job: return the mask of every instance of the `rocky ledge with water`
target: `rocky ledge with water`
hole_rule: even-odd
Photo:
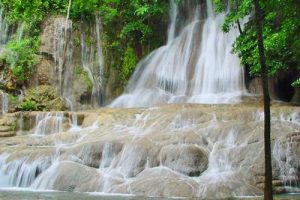
[[[135,108],[129,109],[105,108],[97,110],[81,112],[57,112],[43,113],[39,112],[8,114],[3,115],[0,120],[0,187],[21,187],[30,189],[87,192],[97,192],[140,195],[147,196],[182,197],[220,198],[238,196],[261,195],[264,181],[263,132],[263,110],[259,105],[251,103],[233,105],[172,104],[149,108]],[[300,108],[287,105],[274,104],[272,108],[273,183],[275,192],[279,193],[292,192],[299,192],[300,156]]]

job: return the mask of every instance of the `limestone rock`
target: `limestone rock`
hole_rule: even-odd
[[[57,165],[54,176],[50,177],[52,183],[52,189],[56,190],[65,191],[90,192],[94,192],[99,190],[100,188],[100,176],[96,169],[92,168],[86,166],[71,162],[62,162]]]
[[[208,156],[206,151],[201,148],[197,146],[193,145],[177,144],[179,145],[170,145],[163,148],[162,149],[160,155],[161,164],[170,168],[174,170],[189,176],[198,176],[204,171],[207,169],[208,161]]]
[[[16,132],[9,131],[11,132],[0,132],[0,137],[11,137],[16,136]]]
[[[52,16],[45,20],[42,26],[42,30],[43,30],[41,37],[41,39],[40,52],[43,54],[52,56],[54,52],[54,45],[57,39],[55,37],[55,28],[61,24],[65,24],[66,22],[66,18],[63,16]]]
[[[119,153],[117,161],[113,166],[114,167],[120,168],[122,173],[124,173],[126,176],[133,177],[135,176],[144,170],[147,166],[148,164],[148,167],[153,167],[158,165],[158,159],[157,161],[158,153],[160,148],[154,144],[148,141],[144,140],[145,141],[139,141],[135,143],[131,143],[124,145],[124,146],[121,152]]]
[[[39,56],[39,61],[36,66],[37,70],[37,84],[40,85],[50,85],[54,86],[55,84],[55,71],[54,67],[55,65],[53,61],[47,57],[43,56]]]
[[[172,196],[175,197],[187,197],[187,196],[191,197],[196,196],[195,192],[194,187],[197,188],[197,183],[192,180],[184,181],[180,181],[184,176],[174,172],[166,168],[156,167],[158,168],[154,168],[146,170],[139,175],[136,180],[131,183],[129,187],[131,192],[136,195],[157,196],[168,197]]]

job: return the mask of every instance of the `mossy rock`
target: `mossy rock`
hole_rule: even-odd
[[[54,87],[53,87],[45,85],[43,86],[38,86],[27,91],[27,93],[23,101],[23,102],[28,101],[32,101],[36,103],[37,110],[44,111],[61,111],[66,110],[66,108],[65,104],[58,94]]]

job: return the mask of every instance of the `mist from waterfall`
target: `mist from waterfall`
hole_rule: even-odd
[[[179,7],[174,0],[171,0],[170,11],[170,23],[167,44],[153,52],[139,63],[133,75],[130,80],[125,93],[116,99],[110,106],[113,107],[138,107],[151,106],[164,103],[178,103],[182,102],[201,103],[233,103],[238,102],[245,90],[243,74],[243,69],[240,65],[238,57],[232,53],[232,45],[235,39],[239,34],[237,29],[233,29],[228,33],[222,33],[221,26],[225,18],[225,13],[215,14],[211,0],[206,1],[206,12],[201,5],[185,5],[188,9],[188,16],[183,17]],[[190,4],[190,0],[184,3]]]

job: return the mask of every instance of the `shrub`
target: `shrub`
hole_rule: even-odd
[[[21,111],[37,111],[37,106],[36,102],[29,100],[24,100],[21,104]]]
[[[34,64],[35,66],[37,60],[36,57],[36,50],[38,46],[38,42],[37,38],[36,40],[32,38],[30,39],[14,40],[10,41],[7,45],[7,49],[5,55],[6,60],[10,67],[14,75],[16,76],[17,82],[21,84],[29,80],[34,72]]]
[[[133,72],[138,61],[138,58],[136,54],[135,53],[134,49],[128,46],[124,54],[123,63],[120,76],[123,84],[126,85],[130,77]]]

